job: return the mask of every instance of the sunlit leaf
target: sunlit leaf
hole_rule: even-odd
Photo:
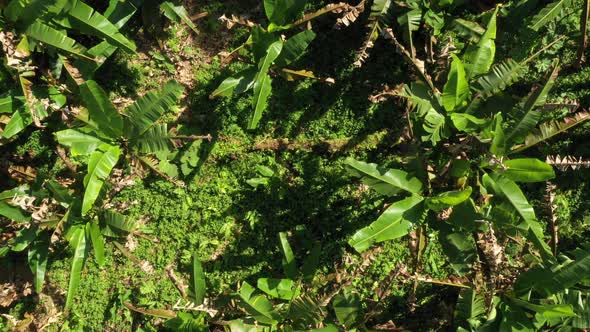
[[[209,97],[212,99],[218,97],[227,97],[233,94],[239,94],[247,91],[252,89],[257,72],[254,68],[249,68],[232,76],[227,78],[218,86],[216,90],[211,93]]]
[[[33,282],[35,287],[35,290],[38,294],[42,292],[45,277],[48,258],[49,248],[49,240],[46,235],[45,237],[42,236],[34,242],[30,247],[28,251],[28,263],[34,276]]]
[[[65,309],[67,312],[71,308],[79,286],[82,271],[86,257],[86,236],[84,227],[78,226],[70,230],[69,239],[69,245],[73,252],[71,268],[70,272],[68,289],[66,299]]]
[[[5,217],[11,220],[19,222],[23,222],[30,221],[30,216],[24,211],[18,207],[9,204],[9,203],[2,201],[0,201],[0,215]]]
[[[94,152],[97,148],[105,143],[100,139],[96,137],[79,131],[74,129],[66,129],[55,133],[56,138],[59,143],[70,148],[73,156],[80,155],[88,155]]]
[[[87,33],[92,34],[105,39],[111,44],[122,48],[130,52],[134,52],[136,48],[135,44],[120,33],[117,27],[101,14],[80,0],[71,0],[72,4],[71,4],[67,13],[70,23],[74,27],[79,29]]]
[[[495,48],[496,30],[496,16],[499,7],[498,6],[490,18],[485,32],[476,44],[472,44],[468,46],[463,58],[463,61],[468,78],[472,78],[487,73],[494,61],[496,46]]]
[[[26,31],[27,36],[31,38],[71,54],[81,57],[87,58],[91,60],[85,53],[87,49],[73,39],[69,38],[66,34],[47,25],[40,21],[36,21],[28,27]]]
[[[119,114],[106,93],[95,81],[89,80],[79,86],[80,94],[81,98],[88,110],[88,123],[92,126],[112,139],[117,139],[123,134],[123,122],[120,114]]]
[[[244,282],[241,287],[238,293],[242,301],[242,304],[246,310],[254,319],[263,324],[268,324],[273,325],[282,320],[281,316],[276,312],[268,299],[262,295],[254,295],[255,288],[246,282]]]
[[[466,106],[466,101],[469,96],[470,92],[463,64],[459,58],[456,55],[452,54],[452,60],[451,67],[448,74],[447,81],[444,86],[442,98],[444,107],[447,112],[451,112],[462,107]]]
[[[505,161],[503,165],[507,168],[501,172],[503,175],[516,182],[541,182],[549,180],[555,177],[555,173],[552,166],[540,160],[533,158],[523,158],[521,159],[514,159]]]
[[[377,164],[367,163],[348,157],[345,161],[346,164],[350,173],[355,176],[360,177],[362,182],[382,194],[389,195],[393,195],[398,193],[403,190],[413,194],[417,194],[421,192],[422,188],[422,184],[419,179],[411,176],[406,172],[395,169],[384,170],[379,168]]]
[[[166,17],[178,23],[183,22],[196,33],[199,33],[195,25],[190,18],[188,13],[185,8],[181,5],[177,6],[173,4],[173,3],[169,1],[164,1],[160,6],[160,8],[163,12]]]
[[[193,255],[193,267],[191,277],[191,300],[197,305],[203,304],[205,298],[206,292],[206,286],[205,277],[201,263],[196,252]]]
[[[91,239],[92,245],[94,252],[96,261],[99,266],[103,266],[105,262],[104,245],[104,240],[99,228],[98,223],[91,221],[86,224],[85,230],[87,238]]]
[[[248,129],[255,129],[262,116],[262,113],[266,110],[269,96],[270,96],[272,89],[272,80],[268,73],[268,71],[271,65],[279,55],[283,47],[283,42],[280,40],[271,44],[266,51],[266,55],[262,58],[258,64],[258,73],[256,76],[253,87],[254,93],[252,100],[252,104],[254,112],[248,124]]]
[[[469,198],[472,192],[472,188],[468,185],[464,190],[443,192],[435,196],[430,197],[426,199],[426,204],[428,208],[435,211],[439,211],[445,208],[457,205],[463,202]]]
[[[23,108],[18,108],[13,114],[10,120],[6,125],[2,134],[3,137],[8,139],[13,137],[20,132],[33,122],[31,116],[29,112]]]
[[[279,56],[276,60],[275,63],[276,66],[283,67],[288,65],[300,58],[304,53],[313,39],[317,36],[312,30],[305,30],[287,39]]]
[[[286,300],[290,300],[299,295],[300,292],[296,284],[293,280],[289,279],[262,278],[261,278],[259,278],[257,282],[257,287],[264,292],[272,297]]]
[[[424,207],[420,204],[424,199],[419,196],[412,196],[392,204],[385,210],[377,220],[370,225],[356,232],[348,242],[357,252],[362,252],[366,250],[373,244],[402,237],[409,233],[412,222],[417,222],[424,211]]]
[[[92,207],[97,198],[104,183],[108,177],[112,169],[118,161],[120,154],[120,150],[118,146],[112,146],[105,144],[102,150],[100,148],[92,153],[88,162],[88,172],[84,179],[85,190],[82,205],[81,214],[85,215]]]
[[[134,231],[137,226],[137,222],[133,218],[128,218],[124,215],[113,210],[108,209],[103,211],[100,215],[100,223],[102,228],[102,232],[105,236],[114,237],[123,237],[130,233]]]

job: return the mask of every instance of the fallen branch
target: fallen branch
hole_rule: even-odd
[[[154,309],[140,308],[135,306],[128,302],[123,302],[124,306],[128,308],[129,310],[140,313],[146,315],[162,318],[176,318],[177,314],[173,311],[165,309]]]
[[[77,171],[77,169],[76,165],[73,164],[69,158],[68,158],[66,153],[62,146],[58,145],[56,149],[56,151],[61,160],[63,161],[67,168],[74,172],[75,174]]]
[[[178,290],[179,290],[183,298],[186,300],[188,297],[186,290],[188,288],[187,286],[182,279],[177,276],[173,268],[172,264],[170,264],[165,267],[166,272],[169,277],[173,282]]]
[[[177,139],[196,140],[206,140],[210,142],[212,139],[212,135],[210,134],[206,134],[208,135],[176,135],[171,137],[171,139]]]
[[[213,308],[209,307],[208,308],[205,304],[197,305],[193,302],[186,299],[184,303],[183,304],[181,299],[179,299],[173,307],[174,310],[185,311],[198,311],[207,313],[210,317],[212,317],[216,316],[219,311]]]
[[[354,141],[358,139],[354,137],[338,139],[318,140],[299,140],[291,141],[288,139],[271,139],[259,141],[246,148],[249,150],[288,150],[286,151],[298,150],[309,151],[320,150],[332,152],[341,152],[349,150],[354,147],[359,148],[374,148],[382,141],[387,132],[385,131],[380,131],[367,136],[357,142]]]

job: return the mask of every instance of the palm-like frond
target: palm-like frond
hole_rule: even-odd
[[[139,153],[146,154],[154,153],[160,151],[168,151],[172,144],[171,141],[171,137],[168,132],[167,128],[167,124],[157,124],[151,127],[140,136],[130,141],[132,148],[136,149]]]
[[[61,11],[67,3],[66,1],[52,0],[31,0],[27,1],[17,0],[11,0],[4,10],[4,14],[7,19],[13,22],[16,22],[17,27],[26,28],[36,20],[45,15],[53,13],[54,15]]]
[[[525,68],[523,65],[511,59],[508,59],[493,66],[489,73],[477,79],[477,93],[484,98],[487,98],[502,91],[514,83],[521,75]]]
[[[64,33],[49,26],[40,21],[36,21],[27,28],[26,33],[30,38],[54,47],[58,49],[74,55],[92,60],[92,59],[85,54],[86,48],[78,43],[73,39],[69,37]]]
[[[375,0],[371,6],[371,14],[369,14],[369,20],[373,22],[375,22],[373,21],[384,23],[382,22],[386,19],[388,11],[391,6],[391,0]]]
[[[320,301],[309,296],[305,295],[293,299],[289,313],[289,319],[293,321],[295,325],[303,329],[307,328],[323,321],[326,317],[327,313]]]
[[[506,141],[508,145],[519,142],[530,132],[535,128],[542,114],[536,109],[540,106],[543,106],[558,74],[558,67],[556,63],[547,73],[545,81],[543,85],[533,90],[530,95],[524,99],[521,107],[523,115],[506,137]]]
[[[74,3],[69,9],[67,13],[70,24],[81,31],[106,39],[110,44],[118,46],[130,52],[134,52],[136,47],[133,43],[120,33],[117,27],[101,14],[88,5],[81,1],[74,1]]]
[[[182,181],[168,175],[161,170],[159,164],[161,163],[157,159],[150,157],[142,156],[138,156],[136,161],[138,162],[137,166],[140,166],[135,170],[142,172],[143,165],[158,175],[166,179],[172,183],[180,187],[184,187],[185,183]]]
[[[137,222],[134,220],[125,216],[113,210],[105,210],[100,216],[100,221],[103,235],[111,237],[122,237],[134,231],[137,226]]]
[[[475,290],[471,289],[463,289],[460,293],[457,302],[454,315],[455,317],[456,324],[464,329],[472,327],[476,328],[480,324],[480,320],[486,312],[485,302],[483,297],[477,294]]]
[[[566,131],[575,126],[585,121],[590,119],[590,112],[586,111],[577,112],[573,117],[568,117],[560,121],[550,121],[542,124],[536,129],[526,136],[524,143],[513,148],[512,153],[519,152],[529,148],[556,135]]]
[[[423,141],[429,140],[432,144],[434,146],[443,139],[447,137],[448,133],[445,116],[439,113],[433,109],[430,109],[424,117],[423,120],[423,128],[426,133],[422,138]]]
[[[151,91],[142,96],[133,104],[127,108],[125,112],[128,117],[125,122],[125,134],[127,138],[134,139],[144,134],[149,128],[153,126],[164,113],[171,107],[176,104],[184,89],[180,84],[175,81],[170,81],[157,93]]]
[[[571,252],[572,259],[567,257],[565,262],[561,263],[557,263],[547,267],[537,266],[521,274],[515,284],[515,293],[518,295],[526,294],[525,292],[532,290],[541,295],[547,296],[559,293],[583,281],[590,271],[590,253],[587,246],[586,247],[578,248]]]
[[[406,98],[409,106],[411,110],[417,112],[418,116],[422,117],[426,115],[431,109],[435,109],[433,103],[435,100],[429,92],[427,87],[423,84],[419,82],[411,83],[411,86],[404,85],[403,89],[399,93],[400,96]]]
[[[419,29],[422,18],[422,9],[417,8],[406,11],[403,15],[398,16],[397,20],[401,27],[402,26],[404,37],[409,44],[410,53],[412,56],[412,58],[415,58],[415,49],[413,43],[412,33]]]
[[[552,2],[542,9],[541,9],[539,13],[533,17],[531,26],[529,26],[532,30],[537,31],[548,23],[552,21],[561,15],[562,11],[570,7],[574,4],[574,0],[558,0],[553,2]]]

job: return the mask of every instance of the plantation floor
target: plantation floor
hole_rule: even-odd
[[[249,132],[244,129],[251,110],[249,97],[209,100],[208,96],[226,76],[240,68],[238,62],[222,68],[217,52],[232,50],[247,38],[247,30],[240,27],[227,31],[217,19],[223,14],[261,14],[255,7],[258,1],[205,1],[205,5],[197,10],[210,13],[197,24],[202,31],[198,37],[179,25],[170,26],[161,46],[150,36],[140,35],[140,52],[132,56],[120,53],[106,63],[97,75],[98,82],[123,103],[174,77],[187,88],[181,107],[167,116],[179,118],[181,135],[211,135],[212,139],[189,141],[176,157],[178,175],[187,185],[179,186],[159,176],[153,175],[126,187],[116,196],[114,204],[128,215],[141,221],[140,230],[119,247],[108,242],[106,266],[100,269],[92,259],[87,260],[77,298],[62,330],[102,330],[121,331],[158,329],[160,320],[129,311],[123,303],[145,308],[171,308],[182,296],[177,285],[188,282],[191,256],[195,251],[204,263],[209,295],[218,299],[214,305],[231,314],[239,314],[229,297],[243,280],[254,284],[259,277],[282,277],[278,232],[288,232],[297,258],[304,258],[315,242],[321,244],[320,268],[310,284],[318,293],[343,274],[352,273],[365,257],[371,263],[352,285],[376,309],[377,292],[392,270],[396,271],[409,255],[406,241],[386,242],[372,258],[353,255],[346,242],[354,231],[375,219],[382,207],[382,201],[350,178],[341,166],[345,157],[352,155],[362,160],[394,166],[400,162],[395,156],[406,147],[398,145],[404,122],[404,109],[392,100],[378,104],[370,103],[369,97],[385,85],[394,86],[406,80],[406,66],[387,44],[377,43],[374,53],[391,55],[373,57],[360,69],[353,67],[354,54],[365,32],[360,24],[342,31],[325,29],[312,44],[312,51],[299,64],[297,69],[310,69],[319,77],[334,77],[335,83],[275,80],[275,90],[258,129]],[[420,284],[416,311],[410,312],[406,305],[410,284],[396,283],[372,322],[383,323],[389,320],[413,330],[441,329],[451,321],[457,290],[450,286]],[[565,248],[579,243],[588,229],[588,191],[590,172],[563,173],[555,182],[559,184],[558,202],[563,223],[561,243]],[[13,151],[32,161],[39,171],[51,174],[60,170],[61,161],[51,153],[55,145],[52,137],[39,131],[22,136]],[[59,308],[67,288],[70,265],[66,247],[50,253],[46,288]],[[589,145],[580,145],[588,138],[590,126],[585,125],[538,154],[559,153],[590,155]],[[589,70],[579,73],[570,73],[556,85],[556,93],[578,97],[585,93],[578,83],[590,75]],[[444,259],[434,238],[427,249],[426,276],[445,278],[451,269],[435,269]],[[7,312],[17,318],[36,309],[40,316],[47,306],[32,307],[32,299],[25,299]],[[538,196],[537,205],[542,205],[543,188],[529,187]],[[267,175],[259,166],[269,167],[273,175]],[[57,323],[47,330],[59,330]],[[329,26],[331,21],[317,23]]]

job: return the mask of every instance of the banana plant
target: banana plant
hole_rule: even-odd
[[[141,160],[142,155],[170,150],[175,135],[169,133],[167,123],[157,123],[164,113],[176,104],[183,91],[183,87],[175,81],[168,82],[157,92],[150,91],[124,110],[123,114],[119,113],[104,91],[96,82],[89,80],[79,86],[80,94],[82,101],[86,107],[76,117],[83,125],[77,128],[66,129],[55,133],[58,142],[70,149],[72,156],[87,156],[87,173],[83,181],[85,189],[82,201],[81,214],[86,215],[94,205],[105,181],[122,155],[128,155],[133,158]]]
[[[539,124],[542,110],[549,92],[558,74],[558,65],[555,61],[541,84],[533,89],[529,94],[515,103],[512,98],[501,97],[502,92],[519,80],[524,72],[527,64],[533,57],[519,63],[509,58],[494,65],[497,9],[488,21],[486,30],[478,40],[468,45],[463,55],[452,54],[446,82],[442,87],[438,88],[429,80],[418,81],[404,87],[398,92],[394,93],[406,99],[412,112],[411,116],[414,122],[412,129],[414,133],[423,143],[430,142],[430,146],[437,146],[439,142],[457,134],[472,136],[482,143],[491,142],[491,153],[499,157],[520,152],[586,120],[587,116],[585,112],[581,112],[561,124],[548,122]],[[502,107],[511,107],[511,112],[503,112],[493,109],[494,102],[505,102]]]
[[[251,102],[253,113],[248,123],[247,129],[255,129],[268,105],[268,100],[272,93],[272,74],[279,74],[290,80],[299,77],[313,77],[313,73],[305,70],[299,71],[286,68],[302,56],[316,35],[312,30],[305,30],[298,33],[285,40],[281,33],[300,24],[296,22],[302,15],[307,0],[264,0],[265,13],[270,23],[266,29],[259,26],[254,27],[245,45],[248,49],[250,58],[252,64],[242,71],[224,80],[215,91],[211,93],[210,98],[223,97],[241,94],[253,90]]]
[[[121,33],[120,31],[139,9],[152,6],[147,1],[135,0],[118,1],[110,0],[104,13],[100,13],[82,1],[72,0],[26,1],[12,0],[5,4],[0,4],[0,39],[5,55],[4,65],[14,78],[14,82],[19,86],[19,92],[14,92],[2,99],[0,112],[12,114],[11,119],[3,129],[2,138],[11,139],[25,128],[33,123],[38,127],[43,128],[42,122],[54,111],[62,110],[66,101],[65,91],[59,80],[63,69],[75,83],[93,79],[96,72],[115,51],[119,49],[133,53],[136,48],[135,44]],[[187,24],[193,31],[198,32],[184,7],[166,1],[159,4],[160,10],[171,20]],[[88,48],[80,44],[72,35],[84,35],[99,42]],[[34,63],[32,55],[37,52],[44,52],[49,63]],[[41,80],[45,84],[36,84]]]
[[[282,262],[285,278],[258,278],[256,288],[244,280],[236,295],[240,307],[248,316],[227,321],[224,325],[228,331],[259,331],[264,332],[280,330],[285,331],[335,332],[339,330],[336,325],[326,320],[327,312],[324,305],[310,296],[303,294],[303,281],[312,279],[316,271],[321,250],[318,244],[314,245],[309,254],[299,267],[286,233],[282,232],[279,235],[280,250],[283,256]],[[142,314],[169,319],[163,324],[165,328],[176,331],[206,331],[218,311],[209,306],[215,305],[205,301],[206,289],[205,276],[200,260],[195,252],[193,259],[187,305],[175,307],[179,312],[170,310],[138,308],[129,304],[125,304],[128,309]],[[354,294],[345,291],[341,296],[334,297],[333,306],[338,321],[347,326],[344,322],[358,325],[360,321],[360,315],[350,315],[350,301],[354,300],[356,305],[360,308],[360,299]],[[326,326],[320,329],[312,327],[322,323]],[[190,312],[182,311],[189,306]],[[204,313],[208,313],[212,317],[207,317]]]
[[[4,30],[13,29],[14,33],[26,35],[35,45],[42,44],[64,53],[77,57],[90,59],[94,58],[86,53],[87,49],[76,41],[67,35],[66,29],[78,31],[95,36],[106,41],[110,44],[132,52],[136,49],[135,44],[119,32],[119,28],[103,15],[95,11],[92,7],[81,1],[75,0],[59,1],[55,0],[45,1],[33,1],[27,2],[12,0],[1,9],[5,20]],[[106,11],[112,13],[121,6],[111,1],[111,7]]]
[[[518,158],[497,163],[488,163],[479,161],[479,165],[471,165],[467,160],[459,159],[451,165],[453,174],[461,185],[457,190],[434,192],[424,196],[427,185],[417,177],[398,169],[384,169],[375,164],[369,164],[350,158],[344,161],[350,173],[360,178],[362,182],[381,194],[391,197],[408,196],[400,200],[394,202],[370,225],[356,232],[348,242],[358,252],[363,252],[376,243],[399,238],[404,236],[414,229],[430,223],[436,223],[436,216],[445,210],[460,214],[466,214],[475,218],[468,223],[463,221],[462,227],[467,231],[484,231],[493,217],[490,206],[476,206],[473,199],[474,189],[467,184],[473,182],[481,182],[480,193],[494,194],[495,203],[520,217],[509,228],[517,229],[534,243],[545,253],[549,252],[542,239],[541,227],[532,209],[516,182],[536,182],[548,180],[554,177],[553,169],[542,161],[530,158]],[[467,242],[470,233],[464,233],[464,237]],[[472,173],[471,166],[479,168]],[[452,212],[449,220],[455,219]]]
[[[132,0],[137,7],[141,7],[141,17],[144,29],[151,34],[158,35],[163,28],[162,16],[164,16],[173,22],[185,24],[187,26],[196,34],[200,33],[190,16],[188,12],[184,6],[176,1],[148,0]]]
[[[91,248],[93,249],[95,261],[100,267],[105,265],[105,237],[117,240],[125,239],[127,234],[133,232],[137,226],[136,222],[113,210],[94,211],[92,215],[83,216],[80,212],[82,194],[77,194],[78,188],[66,188],[56,181],[48,179],[44,179],[31,186],[22,186],[0,193],[0,215],[11,221],[11,226],[4,231],[12,231],[16,228],[16,234],[0,248],[0,258],[12,253],[18,253],[26,251],[28,264],[34,276],[33,282],[36,293],[42,293],[48,262],[56,242],[64,240],[68,243],[72,256],[69,285],[66,297],[65,310],[71,309],[81,278],[82,271]]]
[[[423,31],[433,37],[438,37],[441,33],[442,29],[449,23],[445,21],[448,17],[447,12],[451,10],[458,5],[455,1],[429,1],[407,0],[402,1],[384,0],[373,0],[371,3],[367,26],[368,32],[359,51],[357,53],[355,66],[360,67],[368,59],[370,50],[374,45],[379,36],[383,35],[383,30],[390,28],[403,32],[403,39],[407,42],[410,56],[415,60],[416,47],[413,42],[413,36],[421,31]],[[432,51],[432,42],[428,42],[427,47]],[[463,22],[473,23],[463,20]]]
[[[513,287],[504,293],[494,297],[489,310],[486,305],[484,295],[473,289],[465,289],[460,292],[455,310],[455,328],[459,331],[497,331],[512,330],[527,331],[552,330],[571,330],[586,329],[590,327],[589,310],[587,306],[589,295],[585,286],[588,273],[590,270],[588,245],[576,249],[567,255],[560,255],[553,263],[537,261],[528,271],[522,273],[516,280]]]
[[[81,99],[86,107],[76,115],[82,126],[55,132],[57,141],[70,149],[71,155],[86,161],[87,171],[81,182],[74,190],[66,189],[54,181],[43,181],[43,190],[17,189],[2,193],[1,197],[0,214],[13,221],[23,223],[17,235],[2,251],[5,255],[10,251],[20,252],[28,248],[30,265],[35,275],[35,286],[37,291],[41,293],[47,261],[48,248],[51,244],[49,238],[63,231],[73,253],[71,272],[65,308],[70,310],[80,281],[80,276],[90,248],[94,249],[95,259],[100,266],[105,263],[104,244],[104,237],[117,238],[124,236],[135,229],[136,223],[114,210],[104,209],[97,203],[100,197],[106,197],[103,188],[112,171],[123,155],[128,155],[132,158],[140,158],[145,154],[168,150],[172,145],[171,141],[174,137],[168,131],[166,123],[157,123],[161,116],[176,103],[183,91],[182,87],[174,81],[170,81],[158,92],[149,92],[125,109],[124,113],[120,114],[109,100],[107,95],[95,81],[87,80],[79,86]],[[57,203],[44,208],[54,212],[50,217],[37,217],[31,212],[40,209],[32,204],[24,205],[18,202],[39,199],[50,198]]]
[[[549,3],[544,7],[532,18],[530,23],[529,28],[535,31],[539,30],[549,23],[563,16],[566,11],[576,7],[576,1],[568,0],[556,0]]]
[[[39,127],[43,127],[41,122],[52,112],[60,109],[64,106],[66,98],[58,81],[62,68],[71,69],[68,65],[70,61],[77,67],[76,73],[87,79],[91,78],[94,73],[116,49],[121,48],[129,52],[135,52],[135,44],[122,34],[119,30],[138,9],[130,2],[110,1],[109,6],[103,15],[82,1],[73,0],[27,1],[12,0],[0,6],[0,14],[3,18],[0,22],[0,39],[5,55],[4,65],[14,78],[14,82],[19,86],[19,92],[13,93],[8,97],[12,102],[2,113],[12,113],[11,118],[1,134],[3,138],[10,139],[32,123]],[[88,49],[71,37],[71,32],[88,35],[99,39],[100,43]],[[50,63],[34,63],[32,55],[37,52],[45,52]],[[45,84],[35,84],[39,81],[45,81]],[[48,73],[43,76],[38,73]]]
[[[497,322],[526,317],[523,312],[537,312],[538,327],[554,324],[556,320],[570,320],[576,316],[574,309],[547,299],[582,281],[586,263],[582,258],[579,264],[565,265],[563,275],[558,272],[563,265],[545,241],[544,227],[519,184],[548,181],[555,176],[552,166],[538,159],[521,156],[521,152],[587,119],[587,111],[561,122],[550,122],[539,125],[549,92],[558,74],[558,61],[554,62],[541,83],[537,85],[524,97],[506,97],[506,89],[520,79],[527,62],[518,63],[509,59],[494,65],[497,8],[489,18],[485,31],[468,45],[462,54],[451,54],[446,82],[438,87],[423,74],[424,79],[405,86],[391,94],[405,98],[408,108],[409,144],[416,155],[402,160],[403,169],[385,167],[348,158],[345,164],[350,173],[385,198],[388,205],[375,221],[354,233],[347,243],[359,253],[380,242],[394,240],[410,235],[417,239],[413,271],[420,271],[420,256],[424,251],[427,232],[435,232],[450,265],[456,274],[467,277],[480,294],[464,291],[459,302],[470,302],[470,307],[459,311],[462,318],[460,329],[479,331],[472,316],[480,317],[494,308],[503,313],[492,321]],[[518,276],[514,291],[504,289],[497,281],[498,274],[507,269],[499,239],[524,239],[538,265],[533,278],[528,271]],[[477,266],[484,266],[486,273],[482,280],[473,277]],[[578,250],[576,259],[584,256]],[[494,325],[490,330],[503,330]],[[540,297],[533,297],[536,290]]]
[[[344,324],[344,314],[338,315],[347,309],[339,310],[349,304],[350,297],[342,298],[338,295],[333,302],[336,313],[336,319],[329,318],[326,306],[321,300],[314,299],[311,295],[304,294],[304,281],[313,278],[321,251],[319,244],[313,246],[308,256],[299,265],[290,245],[287,233],[281,232],[279,236],[280,250],[283,256],[282,261],[285,278],[258,278],[256,287],[245,281],[241,285],[237,293],[240,307],[249,315],[229,322],[230,331],[241,331],[245,329],[259,331],[272,331],[276,330],[295,331],[338,331],[338,322]],[[312,328],[321,323],[326,326],[322,329]],[[353,323],[358,324],[359,319],[355,319]],[[257,324],[251,324],[252,319]],[[359,300],[355,303],[360,306]],[[350,320],[345,323],[353,322]]]
[[[94,249],[96,259],[99,265],[104,264],[104,241],[102,236],[119,237],[132,231],[135,227],[135,222],[128,220],[121,214],[113,210],[103,209],[96,201],[105,196],[103,188],[112,171],[123,155],[128,155],[132,158],[139,158],[143,155],[169,149],[173,136],[168,131],[166,123],[157,123],[161,116],[176,103],[183,91],[182,87],[174,81],[167,82],[159,92],[149,92],[125,109],[123,115],[118,112],[102,88],[92,80],[88,80],[79,86],[81,98],[86,108],[76,115],[82,126],[75,128],[62,130],[55,133],[58,142],[70,149],[71,155],[86,160],[87,170],[75,200],[70,202],[64,223],[69,226],[66,236],[74,253],[70,278],[70,283],[66,303],[66,309],[71,308],[90,243]]]

